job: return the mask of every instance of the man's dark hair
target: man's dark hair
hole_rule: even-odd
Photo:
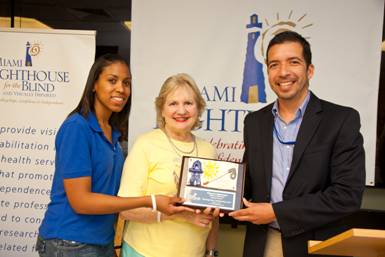
[[[312,55],[310,45],[308,41],[306,39],[296,32],[292,31],[284,31],[274,36],[272,40],[269,43],[266,54],[266,60],[268,63],[268,54],[271,47],[278,44],[282,44],[286,42],[295,42],[299,43],[302,47],[303,51],[303,56],[306,63],[307,67],[312,63],[311,58],[312,60]]]

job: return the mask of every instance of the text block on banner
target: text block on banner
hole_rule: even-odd
[[[0,29],[0,108],[1,112],[0,137],[0,257],[24,257],[36,256],[35,247],[39,227],[48,204],[55,164],[55,156],[54,141],[58,127],[71,110],[75,108],[79,101],[86,82],[88,72],[94,60],[95,54],[95,31],[15,29]]]

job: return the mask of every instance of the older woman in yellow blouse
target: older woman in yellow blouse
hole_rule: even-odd
[[[205,107],[205,103],[194,80],[188,74],[178,74],[168,78],[164,83],[155,102],[156,107],[158,128],[139,136],[135,142],[125,162],[118,196],[138,196],[154,194],[176,195],[179,181],[182,156],[193,156],[211,158],[217,157],[214,147],[208,142],[195,136],[191,131],[199,127],[201,123],[199,119]],[[139,208],[133,210],[122,212],[122,216],[129,221],[125,227],[122,251],[123,257],[193,257],[212,256],[215,248],[218,229],[218,218],[206,213],[181,213],[177,215],[167,216],[158,212],[153,212],[148,208]]]

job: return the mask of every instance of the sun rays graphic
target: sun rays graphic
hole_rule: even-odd
[[[38,42],[34,42],[36,43],[32,43],[29,49],[29,53],[31,56],[35,56],[39,55],[40,51],[41,53],[42,47],[42,43]]]
[[[269,20],[266,17],[264,20],[265,26],[261,32],[261,36],[257,43],[256,47],[256,51],[258,51],[255,56],[261,56],[265,59],[265,53],[268,43],[275,35],[287,30],[294,31],[302,35],[304,38],[309,39],[306,35],[306,29],[314,25],[314,24],[306,21],[307,15],[306,13],[296,17],[292,9],[286,17],[281,17],[280,13],[276,13],[275,17]]]
[[[206,180],[210,180],[216,177],[219,171],[219,165],[212,161],[207,161],[204,165],[204,169],[203,167],[204,172],[203,175]]]

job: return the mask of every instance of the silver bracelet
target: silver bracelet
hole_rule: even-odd
[[[157,207],[156,198],[154,194],[151,194],[152,207],[152,211],[154,212],[157,211]]]
[[[216,257],[219,256],[219,251],[215,249],[209,249],[211,250],[206,250],[206,256],[212,256]]]

